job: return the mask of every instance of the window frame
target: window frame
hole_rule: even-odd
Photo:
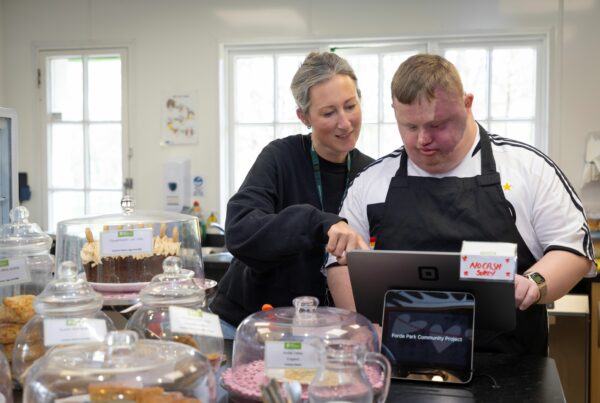
[[[426,52],[443,55],[445,49],[450,48],[481,46],[487,48],[515,45],[533,45],[537,49],[536,82],[535,131],[534,138],[535,146],[547,154],[550,141],[549,114],[550,47],[551,31],[512,34],[496,33],[473,35],[424,36],[414,37],[360,38],[342,40],[332,39],[298,42],[248,43],[221,44],[220,49],[221,64],[219,85],[220,103],[220,134],[219,138],[220,150],[220,175],[219,179],[220,189],[220,213],[225,218],[227,201],[235,193],[233,173],[230,164],[233,159],[234,144],[233,140],[235,123],[233,119],[234,111],[233,98],[234,81],[233,57],[238,54],[257,54],[270,51],[275,52],[306,50],[334,51],[341,48],[346,52],[351,52],[353,48],[362,48],[363,54],[371,47],[375,53],[384,48],[395,50],[403,50],[414,47],[424,47]],[[382,114],[381,108],[385,106],[380,102],[380,118]],[[492,119],[490,114],[486,123]],[[384,121],[378,121],[380,126]]]
[[[129,137],[129,80],[131,47],[126,45],[72,46],[66,45],[46,46],[36,46],[37,60],[37,82],[40,123],[39,131],[42,142],[42,156],[41,161],[43,173],[42,178],[42,223],[48,232],[54,233],[57,228],[49,228],[50,212],[50,207],[49,195],[50,191],[48,178],[52,175],[50,162],[52,158],[48,142],[50,124],[57,123],[49,112],[50,88],[48,84],[49,64],[52,57],[59,56],[73,56],[90,57],[111,54],[119,54],[121,59],[121,145],[122,153],[121,157],[122,171],[121,184],[130,176],[130,161],[131,151]],[[86,172],[84,176],[84,187],[75,189],[62,188],[59,190],[69,190],[80,191],[84,193],[84,208],[86,212],[89,207],[89,191],[112,191],[116,189],[98,189],[89,187],[89,155],[84,158],[84,168]],[[89,154],[89,135],[88,127],[91,122],[86,113],[86,108],[87,97],[83,96],[84,108],[81,123],[84,127],[84,153]],[[87,85],[84,74],[83,81],[84,96],[88,92]],[[70,121],[64,121],[67,125]],[[120,188],[125,191],[124,186]]]

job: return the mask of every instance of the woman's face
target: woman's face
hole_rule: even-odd
[[[359,136],[362,116],[360,102],[354,82],[350,76],[338,74],[326,81],[317,84],[310,88],[309,93],[311,105],[307,114],[299,110],[297,112],[298,116],[303,123],[312,127],[312,140],[315,150],[320,157],[332,162],[341,162],[345,161],[347,153],[354,148]]]

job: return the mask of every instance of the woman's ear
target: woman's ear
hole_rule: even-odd
[[[301,122],[309,128],[311,127],[310,121],[309,120],[305,113],[299,108],[296,111],[297,116]]]

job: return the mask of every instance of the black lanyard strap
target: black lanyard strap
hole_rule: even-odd
[[[320,168],[319,157],[314,149],[314,145],[311,144],[311,148],[310,150],[314,177],[321,207],[324,212],[325,209],[323,195],[323,188]],[[351,168],[351,155],[349,151],[346,159],[347,171],[346,175],[346,179],[343,196],[341,200],[344,201],[348,188],[349,180]]]

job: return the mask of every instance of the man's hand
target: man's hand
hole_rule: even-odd
[[[523,311],[529,308],[530,306],[535,304],[538,299],[540,295],[540,291],[537,285],[531,280],[521,275],[515,275],[515,304],[517,308]]]
[[[364,241],[360,234],[356,231],[344,221],[339,221],[339,222],[331,226],[327,233],[329,240],[326,249],[329,253],[337,257],[339,263],[343,265],[346,264],[345,252],[357,249],[361,249],[368,250],[369,248],[368,244]]]

